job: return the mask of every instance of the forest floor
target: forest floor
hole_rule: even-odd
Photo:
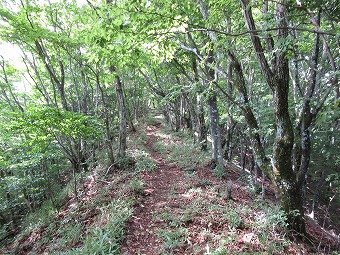
[[[39,227],[35,226],[32,219],[23,233],[4,249],[0,250],[0,254],[119,254],[124,255],[213,254],[335,254],[339,246],[339,237],[322,228],[317,222],[307,217],[307,226],[308,238],[302,241],[286,229],[283,213],[279,210],[271,185],[266,182],[266,199],[262,198],[255,186],[249,184],[249,175],[234,165],[229,165],[224,169],[212,170],[209,164],[209,155],[197,149],[191,138],[165,129],[160,119],[153,119],[148,125],[140,126],[136,133],[131,132],[129,139],[129,153],[135,162],[128,161],[122,163],[126,170],[118,170],[111,167],[97,166],[95,171],[82,179],[78,201],[71,192],[63,200],[57,213],[44,211],[33,219],[49,213],[50,217],[43,220],[39,218]],[[132,167],[137,171],[132,172],[126,169]]]
[[[242,174],[231,166],[227,167],[227,173],[219,179],[208,164],[204,166],[194,162],[194,167],[180,168],[177,163],[165,158],[164,155],[168,155],[172,152],[166,149],[162,153],[154,147],[160,141],[165,147],[172,143],[176,146],[183,146],[181,140],[174,137],[164,136],[161,132],[161,122],[147,127],[146,134],[148,138],[144,143],[151,156],[157,163],[157,171],[148,172],[141,175],[145,189],[145,196],[140,202],[136,204],[134,213],[127,227],[127,235],[122,245],[121,254],[125,255],[132,254],[236,254],[244,253],[251,254],[258,252],[266,254],[310,254],[316,252],[317,248],[312,246],[313,241],[307,245],[292,235],[293,242],[284,244],[280,238],[278,232],[265,233],[268,229],[254,229],[251,222],[260,214],[264,217],[266,213],[275,220],[278,215],[270,215],[269,211],[265,212],[253,211],[254,194],[242,184]],[[317,245],[322,246],[325,251],[328,244],[328,251],[339,245],[338,240],[327,233],[309,219],[307,223],[307,229],[314,241],[319,241]],[[268,201],[276,203],[273,190],[270,184],[266,183]],[[271,240],[270,234],[276,235],[277,241]],[[266,240],[261,244],[260,235],[264,235]],[[221,208],[232,211],[228,212],[221,212]],[[278,221],[277,226],[285,223]],[[264,201],[262,210],[266,206]],[[242,206],[235,206],[236,203]],[[267,224],[263,220],[262,224]]]

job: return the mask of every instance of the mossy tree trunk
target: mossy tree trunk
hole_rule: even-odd
[[[252,13],[252,9],[248,0],[240,0],[242,7],[245,20],[249,30],[251,31],[250,35],[254,50],[267,84],[271,90],[273,94],[275,125],[275,143],[271,162],[274,181],[279,190],[282,207],[287,215],[289,224],[292,229],[303,235],[305,231],[304,213],[303,208],[302,189],[300,184],[297,180],[297,174],[293,171],[292,156],[292,152],[294,140],[293,126],[290,118],[288,105],[289,85],[289,70],[288,59],[286,55],[287,49],[282,46],[278,45],[276,51],[274,58],[271,62],[272,70],[264,54],[264,50],[259,35],[258,35]],[[285,9],[285,1],[279,1],[276,5],[276,20],[278,21],[277,32],[277,37],[278,41],[286,41],[288,34]]]

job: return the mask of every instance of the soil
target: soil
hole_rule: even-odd
[[[160,125],[157,126],[152,126],[147,128],[146,132],[148,139],[144,144],[151,156],[157,163],[158,170],[142,174],[141,178],[144,182],[145,192],[143,200],[135,206],[135,212],[127,226],[127,235],[121,249],[121,254],[157,254],[162,248],[161,246],[163,241],[157,234],[158,230],[166,227],[166,224],[155,217],[165,205],[175,207],[179,207],[184,204],[178,199],[169,197],[169,193],[174,185],[178,185],[179,180],[182,179],[183,171],[176,164],[168,162],[161,156],[161,154],[153,149],[153,145],[157,142],[158,138],[153,134],[160,129]]]
[[[144,181],[144,195],[135,206],[134,214],[128,224],[126,230],[126,237],[122,245],[121,251],[120,255],[137,255],[146,254],[150,255],[163,254],[169,254],[164,251],[163,245],[164,241],[158,233],[162,229],[169,229],[168,224],[161,220],[157,216],[164,212],[164,207],[171,208],[172,213],[176,215],[189,203],[190,198],[183,196],[187,189],[184,176],[185,171],[179,167],[174,163],[167,161],[159,152],[154,149],[154,145],[160,138],[154,134],[161,129],[161,124],[152,126],[148,126],[146,132],[148,139],[144,144],[150,155],[157,163],[157,170],[141,174],[140,178]],[[320,249],[317,245],[325,247],[337,247],[339,244],[337,239],[327,233],[317,224],[308,218],[306,225],[311,244],[307,244],[291,235],[296,243],[300,243],[300,247],[304,247],[303,250],[290,247],[287,254],[320,254],[315,251]],[[232,187],[230,199],[236,202],[245,204],[252,203],[252,197],[246,189],[236,181],[240,178],[240,173],[232,168],[227,166],[228,174],[228,179],[222,181],[214,177],[210,166],[200,167],[194,169],[200,179],[205,179],[214,185],[219,185],[222,183],[230,183]],[[194,233],[190,238],[191,245],[180,246],[170,252],[173,254],[195,254],[194,249],[195,245],[200,246],[205,242],[199,235],[200,230],[208,227],[217,231],[226,226],[219,224],[215,226],[204,226],[204,220],[200,221],[195,220],[194,222],[188,222],[186,227]],[[244,232],[243,238],[233,244],[233,250],[242,252],[244,248],[244,239],[254,234],[244,229],[239,230]],[[268,180],[265,184],[266,188],[266,198],[276,203],[273,189]],[[217,201],[222,204],[227,201]],[[196,254],[206,254],[204,251]],[[170,196],[175,193],[177,196]]]
[[[216,245],[209,248],[216,248],[219,241],[212,238],[222,231],[228,231],[228,223],[219,215],[204,213],[195,217],[190,217],[184,224],[189,234],[185,242],[168,252],[164,248],[164,240],[160,234],[160,230],[174,230],[160,215],[165,212],[175,215],[180,215],[196,199],[195,194],[188,196],[188,184],[202,190],[202,198],[209,203],[228,208],[230,200],[241,205],[252,205],[254,197],[239,181],[241,174],[232,167],[227,165],[227,177],[223,180],[214,177],[210,166],[197,166],[194,170],[198,180],[188,180],[185,175],[187,170],[181,169],[176,163],[168,161],[161,153],[155,150],[155,143],[162,139],[155,133],[163,127],[158,123],[145,128],[147,139],[144,143],[145,148],[158,165],[156,170],[142,172],[138,178],[144,182],[142,195],[137,197],[137,201],[134,206],[134,213],[126,226],[126,236],[121,247],[120,255],[137,255],[178,254],[182,255],[189,254],[209,254],[208,244],[214,243]],[[310,245],[298,239],[293,240],[300,245],[301,249],[296,246],[289,246],[286,254],[326,254],[331,246],[334,251],[339,245],[339,238],[331,234],[313,220],[307,216],[306,226],[309,235]],[[262,247],[257,250],[256,235],[254,229],[247,229],[242,223],[237,229],[237,239],[230,243],[232,250],[237,254],[247,251],[247,247],[252,247],[253,251],[263,252]],[[18,241],[16,249],[13,244],[9,246],[9,250],[16,250],[14,254],[33,254],[44,254],[45,247],[34,247],[34,240],[39,236],[40,240],[46,232],[43,227],[38,233],[34,233]],[[230,185],[230,192],[227,196],[215,197],[210,194],[211,190],[204,186],[204,181],[215,187]],[[107,184],[109,179],[102,182],[88,181],[83,184],[89,189],[86,198],[90,198],[90,194],[96,194],[96,190]],[[84,218],[83,225],[91,225],[98,212],[94,209],[83,212]],[[267,179],[265,183],[266,189],[266,199],[271,203],[276,203],[273,189]],[[61,222],[67,211],[72,200],[71,197],[68,202],[63,205],[63,210],[58,214]],[[212,236],[201,236],[203,229],[208,229]],[[175,138],[169,136],[168,141],[181,145]],[[82,246],[77,242],[74,247]],[[0,254],[9,254],[1,250]],[[204,247],[198,251],[197,247]],[[324,253],[317,253],[324,249]],[[114,190],[109,195],[114,194]]]

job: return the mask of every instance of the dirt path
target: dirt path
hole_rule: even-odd
[[[180,204],[178,200],[169,196],[172,187],[178,183],[183,174],[180,168],[173,163],[168,162],[162,157],[160,153],[154,150],[153,146],[159,138],[155,136],[155,132],[159,130],[160,126],[152,126],[147,128],[146,132],[148,139],[144,145],[148,150],[150,154],[156,161],[158,169],[153,171],[142,174],[141,178],[144,182],[145,197],[136,205],[134,214],[127,227],[127,235],[122,246],[121,253],[125,255],[140,254],[148,254],[157,255],[162,249],[162,239],[156,235],[160,228],[161,229],[166,227],[166,225],[155,217],[165,205],[178,208]]]

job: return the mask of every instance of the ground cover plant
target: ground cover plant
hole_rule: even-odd
[[[339,244],[333,236],[318,227],[311,220],[308,226],[311,233],[311,243],[304,242],[288,229],[286,216],[268,185],[267,197],[263,198],[260,192],[249,187],[249,173],[234,165],[218,169],[211,169],[208,153],[200,151],[189,134],[180,134],[163,128],[162,120],[158,117],[136,127],[138,131],[129,133],[128,159],[122,160],[119,164],[107,166],[104,160],[89,173],[81,177],[77,201],[73,188],[73,181],[63,189],[55,203],[47,202],[37,211],[29,215],[20,234],[2,252],[6,254],[172,254],[330,254],[336,254],[335,249]]]
[[[123,244],[122,253],[129,252],[125,247],[150,239],[154,247],[149,253],[160,252],[159,242],[167,241],[171,254],[187,245],[185,238],[191,233],[185,225],[171,233],[164,222],[158,226],[148,215],[157,213],[160,206],[170,203],[176,209],[183,197],[199,197],[206,192],[220,192],[221,200],[238,202],[237,193],[249,194],[249,200],[258,200],[259,195],[275,207],[275,220],[286,222],[285,230],[290,238],[311,243],[315,251],[329,252],[337,246],[340,229],[339,168],[340,101],[339,76],[339,10],[337,0],[300,1],[284,0],[171,0],[107,1],[75,0],[31,1],[5,0],[0,2],[0,244],[5,246],[24,229],[28,232],[45,227],[59,230],[51,234],[52,238],[63,238],[64,243],[80,252],[85,239],[83,225],[76,217],[84,211],[74,208],[88,193],[83,186],[91,175],[100,188],[108,186],[115,190],[111,183],[134,194],[136,205],[118,197],[111,198],[122,206],[116,207],[103,199],[93,199],[94,212],[109,214],[112,220],[106,219],[107,225],[126,225],[127,237],[123,239],[120,231],[91,229],[95,242],[85,241],[90,245],[105,239],[105,233],[117,241],[104,248],[105,252],[114,253],[118,250],[117,242]],[[233,207],[235,214],[230,213],[231,225],[243,225],[241,208]],[[49,225],[52,218],[63,209],[70,211],[68,220]],[[108,178],[119,179],[118,169],[129,182],[122,186]],[[263,234],[248,232],[251,241],[264,240]],[[130,218],[128,213],[118,213],[126,207],[136,209]],[[210,240],[205,252],[211,253],[215,247]],[[143,238],[131,238],[141,230]],[[238,232],[230,236],[243,239]],[[39,236],[33,235],[31,240],[39,241]],[[202,197],[197,203],[207,204]],[[32,222],[24,222],[28,215]],[[246,207],[252,213],[253,205]],[[62,229],[69,229],[64,236]],[[32,250],[28,244],[24,250]],[[275,206],[285,212],[278,212]]]
[[[157,162],[158,170],[152,174],[144,175],[146,195],[137,206],[135,218],[128,227],[128,235],[121,254],[284,254],[318,253],[315,246],[306,245],[293,235],[288,228],[286,215],[281,209],[271,188],[267,187],[267,199],[264,199],[258,189],[254,190],[249,180],[249,173],[234,165],[218,170],[210,169],[209,158],[204,152],[199,151],[197,146],[189,136],[166,129],[159,128],[159,123],[145,129],[150,140],[144,144],[149,153]],[[334,249],[337,245],[335,239],[323,247],[324,251]]]

